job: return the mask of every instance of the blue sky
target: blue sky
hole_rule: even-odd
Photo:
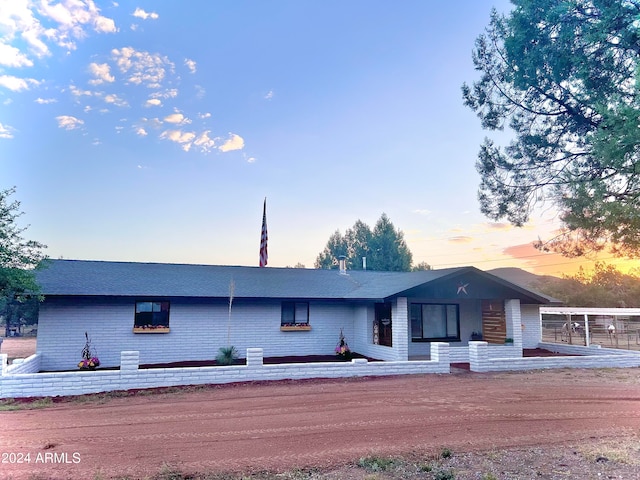
[[[263,200],[267,198],[270,267],[303,263],[309,268],[336,228],[343,231],[359,219],[372,226],[384,211],[404,234],[416,263],[425,261],[437,267],[473,264],[484,269],[512,266],[555,273],[567,271],[569,260],[538,253],[528,244],[558,227],[552,211],[544,211],[521,230],[482,217],[476,197],[479,178],[473,164],[484,135],[475,114],[462,105],[460,86],[477,78],[470,58],[474,41],[488,23],[491,7],[508,12],[508,1],[298,1],[233,1],[145,2],[14,0],[0,5],[0,188],[17,187],[16,199],[21,200],[28,237],[47,243],[50,257],[111,260],[257,265]]]

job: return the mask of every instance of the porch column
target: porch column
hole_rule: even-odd
[[[521,351],[523,347],[522,336],[522,322],[520,304],[520,299],[510,299],[505,301],[505,311],[506,319],[507,337],[513,339],[513,345]]]
[[[406,297],[398,297],[392,306],[392,347],[397,361],[408,361],[408,301]]]

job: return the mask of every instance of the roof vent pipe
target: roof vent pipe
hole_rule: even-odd
[[[346,275],[346,256],[342,255],[338,257],[339,263],[339,273],[343,275]]]

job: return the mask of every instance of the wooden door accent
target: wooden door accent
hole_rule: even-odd
[[[504,302],[501,300],[482,300],[482,326],[483,340],[489,343],[496,344],[504,344],[506,336],[506,316],[504,306]]]

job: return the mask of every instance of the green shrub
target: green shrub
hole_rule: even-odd
[[[435,472],[434,479],[437,480],[455,480],[455,475],[453,471],[451,470],[437,470],[439,471]]]
[[[221,347],[216,358],[216,363],[219,365],[232,365],[237,357],[238,357],[238,353],[234,346],[227,347]]]
[[[394,462],[393,458],[388,458],[373,456],[363,457],[358,461],[358,466],[366,469],[372,471],[385,471],[389,469],[393,466]]]

